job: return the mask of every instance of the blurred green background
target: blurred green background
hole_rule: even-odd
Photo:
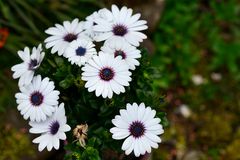
[[[236,0],[143,0],[21,0],[0,0],[0,116],[0,151],[1,149],[0,160],[37,159],[54,159],[50,156],[56,157],[54,153],[37,153],[36,146],[31,145],[31,136],[27,134],[27,126],[16,110],[14,95],[17,90],[17,81],[12,79],[11,66],[19,62],[16,52],[27,46],[32,47],[43,41],[47,36],[43,31],[56,23],[61,23],[65,20],[71,20],[76,17],[82,20],[94,11],[104,7],[108,7],[114,3],[120,6],[125,5],[133,8],[137,12],[141,12],[144,19],[148,20],[149,28],[147,32],[149,39],[144,42],[142,46],[148,49],[154,66],[159,67],[159,74],[155,75],[153,86],[158,93],[165,95],[165,107],[170,126],[164,130],[163,142],[158,149],[152,155],[152,160],[240,160],[239,150],[240,146],[240,1]]]

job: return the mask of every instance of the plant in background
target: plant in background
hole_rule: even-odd
[[[19,130],[18,130],[9,124],[7,123],[6,122],[3,126],[2,123],[0,127],[1,131],[0,136],[1,136],[0,147],[1,151],[1,155],[0,159],[3,160],[9,159],[14,160],[19,160],[19,157],[24,157],[22,156],[29,158],[36,158],[36,155],[32,146],[31,142],[29,138],[26,134],[27,130],[26,131],[23,127]]]
[[[152,62],[159,66],[161,77],[160,81],[156,81],[162,90],[166,89],[168,102],[171,107],[168,111],[172,124],[170,130],[166,131],[164,139],[166,140],[177,142],[172,148],[177,155],[179,159],[184,159],[186,156],[181,156],[184,151],[186,155],[193,149],[201,152],[209,159],[229,159],[233,160],[237,159],[234,154],[239,155],[236,151],[237,145],[232,148],[231,156],[227,153],[230,146],[237,140],[234,135],[239,127],[239,98],[239,73],[240,66],[239,59],[240,53],[239,10],[240,6],[237,0],[221,1],[207,1],[203,0],[191,1],[182,1],[176,4],[176,0],[167,0],[165,7],[165,11],[162,16],[161,21],[153,35],[155,43],[157,54],[153,56]],[[180,119],[172,112],[173,106],[176,106],[176,111],[180,111],[183,104],[187,104],[192,113],[189,117],[185,115],[184,121]],[[158,158],[164,154],[162,149],[153,159],[168,159],[168,157]],[[168,148],[167,155],[172,155]],[[219,123],[222,129],[219,132]],[[220,120],[225,119],[224,124]]]
[[[9,34],[9,32],[7,28],[0,28],[0,48],[3,48],[4,44],[5,45],[7,38]]]
[[[46,148],[49,152],[52,148],[59,149],[60,145],[59,140],[65,140],[65,149],[69,151],[65,158],[68,159],[105,159],[106,154],[113,152],[116,154],[122,154],[120,141],[114,141],[127,138],[122,144],[122,148],[128,156],[132,152],[137,157],[151,152],[151,148],[158,148],[158,145],[161,141],[159,135],[163,133],[163,129],[161,119],[165,120],[165,114],[161,112],[160,103],[160,96],[155,95],[151,86],[152,80],[155,74],[155,69],[151,67],[145,50],[137,48],[146,36],[141,31],[148,28],[145,20],[139,20],[141,14],[133,14],[133,10],[126,7],[119,8],[113,4],[111,10],[104,8],[86,18],[86,21],[80,21],[76,18],[72,22],[64,20],[63,25],[57,24],[53,27],[48,28],[45,32],[50,35],[44,42],[46,43],[45,57],[40,44],[38,48],[33,48],[31,56],[29,48],[18,52],[19,56],[24,62],[13,67],[13,78],[20,78],[19,83],[20,92],[15,95],[17,99],[18,109],[25,119],[30,119],[29,125],[31,126],[30,133],[42,134],[33,140],[34,143],[39,143],[39,152]],[[68,132],[72,129],[73,134]],[[120,116],[116,114],[120,111]],[[99,48],[95,46],[103,46]],[[145,105],[152,107],[145,107]]]

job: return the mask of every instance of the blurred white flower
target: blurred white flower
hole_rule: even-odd
[[[125,6],[120,9],[115,5],[112,5],[112,9],[111,12],[105,12],[108,19],[101,18],[97,18],[95,21],[96,25],[93,26],[93,30],[97,32],[99,32],[99,34],[95,36],[95,40],[98,41],[103,41],[109,39],[113,41],[117,40],[114,38],[119,37],[121,37],[125,39],[130,44],[135,46],[139,46],[142,41],[148,37],[144,34],[139,31],[145,30],[149,27],[145,24],[147,24],[147,21],[143,20],[139,20],[140,16],[142,15],[138,14],[140,13],[132,15],[133,11],[134,10],[126,8]]]
[[[39,67],[46,53],[42,52],[42,46],[40,43],[37,48],[35,46],[32,50],[31,56],[30,53],[30,49],[27,47],[25,47],[23,51],[18,51],[19,58],[20,57],[23,61],[23,62],[19,64],[13,66],[11,69],[14,73],[13,76],[14,79],[20,78],[18,83],[19,87],[30,84],[33,78],[35,70]]]
[[[183,104],[181,105],[180,105],[178,109],[179,109],[179,112],[183,117],[188,118],[191,116],[191,111],[188,105],[184,104]]]
[[[45,148],[47,147],[47,150],[51,152],[52,148],[59,149],[60,144],[60,140],[66,140],[66,136],[65,132],[70,131],[71,128],[70,127],[67,123],[66,125],[67,120],[65,114],[65,110],[64,105],[62,102],[56,109],[53,115],[54,116],[49,117],[46,121],[42,122],[30,122],[29,124],[32,128],[28,131],[31,133],[36,134],[40,134],[42,135],[38,137],[33,140],[33,143],[39,143],[38,150],[41,151]]]
[[[161,120],[159,118],[155,118],[156,112],[157,111],[153,110],[149,107],[145,107],[145,103],[140,103],[142,104],[138,105],[135,103],[132,104],[134,105],[128,104],[127,103],[126,109],[121,109],[120,111],[120,115],[116,115],[112,122],[115,126],[116,127],[111,128],[110,131],[113,135],[112,134],[112,138],[118,140],[125,139],[122,145],[122,150],[124,150],[126,155],[128,155],[133,151],[136,157],[139,157],[140,155],[144,155],[146,152],[149,153],[151,152],[151,147],[154,148],[158,148],[158,143],[161,143],[161,138],[157,135],[163,134],[164,132],[162,125],[160,123]]]
[[[195,75],[193,75],[192,78],[192,82],[196,85],[200,85],[204,83],[204,80],[202,76],[197,74]]]
[[[219,73],[212,73],[211,76],[212,80],[216,81],[220,81],[222,79],[222,75]]]

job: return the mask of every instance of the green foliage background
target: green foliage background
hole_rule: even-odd
[[[201,153],[200,158],[217,160],[221,159],[236,160],[240,158],[238,152],[240,145],[239,137],[240,91],[240,18],[240,2],[236,0],[166,0],[163,14],[154,32],[149,35],[155,47],[155,53],[149,56],[145,49],[143,62],[134,75],[134,79],[126,95],[115,96],[113,101],[103,101],[99,98],[93,98],[95,94],[89,94],[83,87],[83,83],[80,79],[80,69],[70,65],[63,58],[55,58],[48,53],[48,61],[44,61],[43,74],[50,76],[49,73],[55,73],[50,77],[55,80],[63,93],[62,100],[72,105],[67,106],[70,116],[77,117],[78,113],[84,113],[83,117],[69,118],[72,126],[90,119],[86,122],[92,124],[89,135],[95,138],[89,139],[87,149],[85,150],[68,145],[68,149],[74,150],[73,154],[77,157],[87,157],[95,155],[92,159],[99,159],[99,147],[111,146],[112,141],[104,141],[100,139],[109,139],[109,134],[106,129],[112,126],[104,117],[116,114],[118,109],[124,106],[125,102],[143,101],[147,104],[151,104],[163,112],[163,105],[168,113],[169,125],[164,136],[165,141],[153,155],[153,160],[164,160],[174,157],[171,151],[183,152],[187,155],[190,149]],[[17,90],[16,81],[12,80],[9,68],[20,61],[17,56],[16,51],[27,45],[32,47],[46,39],[45,29],[56,23],[60,23],[64,20],[71,20],[76,17],[82,19],[94,11],[105,6],[104,1],[88,0],[64,0],[60,1],[34,0],[0,0],[0,27],[8,27],[10,34],[5,45],[0,51],[0,90],[0,109],[3,114],[9,108],[15,108],[14,94]],[[192,111],[192,116],[188,119],[176,116],[175,112],[180,104],[187,104]],[[204,84],[196,86],[192,83],[192,77],[195,73],[204,77]],[[95,116],[97,112],[98,122],[105,127],[100,128],[93,125],[95,120],[87,118]],[[221,81],[214,81],[211,77],[211,73],[218,73],[222,75]],[[64,94],[79,98],[79,102],[73,102]],[[159,105],[162,95],[166,96],[166,103]],[[94,111],[88,114],[85,110]],[[46,70],[50,65],[52,70]],[[133,91],[133,86],[139,89]],[[73,89],[77,94],[71,94]],[[169,148],[169,141],[172,146]],[[107,105],[110,108],[103,107]]]

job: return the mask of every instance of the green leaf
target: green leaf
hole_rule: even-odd
[[[86,149],[82,154],[83,159],[86,160],[101,160],[101,158],[100,158],[98,150],[94,149],[96,148],[91,147],[87,147]]]
[[[63,89],[67,89],[68,88],[72,85],[73,85],[74,81],[74,76],[71,74],[67,76],[64,80],[60,81],[59,86],[63,88]]]

